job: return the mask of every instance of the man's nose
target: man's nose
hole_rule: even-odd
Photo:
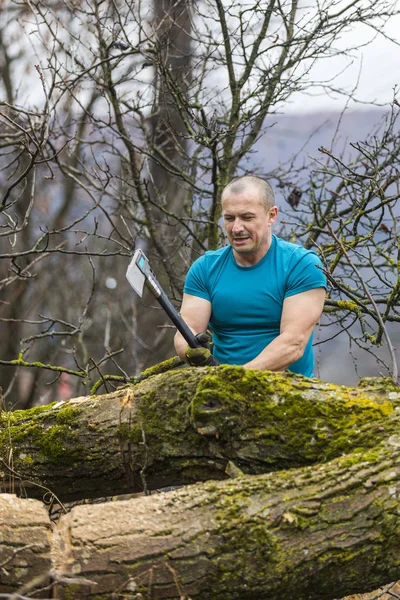
[[[232,227],[232,231],[234,232],[238,232],[243,231],[244,228],[243,225],[242,221],[239,219],[235,219],[235,220]]]

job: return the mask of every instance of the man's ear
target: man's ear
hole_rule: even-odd
[[[272,223],[276,221],[278,214],[279,211],[277,206],[274,205],[274,206],[269,209],[268,214],[268,219],[270,223]]]

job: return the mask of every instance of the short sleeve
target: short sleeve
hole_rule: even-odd
[[[186,278],[184,288],[184,292],[188,294],[202,298],[211,302],[210,295],[208,289],[205,265],[205,256],[199,258],[193,263],[188,272]]]
[[[322,287],[326,289],[326,277],[323,271],[323,266],[321,261],[315,252],[302,249],[301,255],[294,257],[290,266],[290,271],[288,276],[285,294],[285,298],[313,289]]]

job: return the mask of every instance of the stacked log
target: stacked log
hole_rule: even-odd
[[[0,557],[9,578],[2,577],[2,590],[13,591],[22,587],[47,588],[59,600],[116,598],[218,600],[289,599],[330,600],[353,593],[368,592],[400,577],[400,391],[387,380],[365,381],[356,388],[347,388],[288,374],[261,373],[231,366],[205,369],[185,369],[160,375],[105,396],[81,398],[30,411],[1,414],[0,453],[4,470],[3,487],[17,486],[17,491],[39,497],[48,489],[60,501],[141,491],[146,495],[99,504],[79,504],[52,525],[42,503],[5,494],[0,497],[1,532]],[[25,503],[31,508],[14,513],[27,535],[23,536],[8,524],[7,535],[2,534],[10,512]],[[164,486],[185,486],[164,493],[148,492]],[[12,447],[13,465],[6,462]],[[36,520],[29,521],[32,510]]]

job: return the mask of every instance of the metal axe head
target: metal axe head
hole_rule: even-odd
[[[137,249],[134,254],[132,259],[127,269],[126,276],[130,284],[136,293],[142,298],[143,290],[146,279],[145,273],[146,271],[147,259],[141,249]]]

